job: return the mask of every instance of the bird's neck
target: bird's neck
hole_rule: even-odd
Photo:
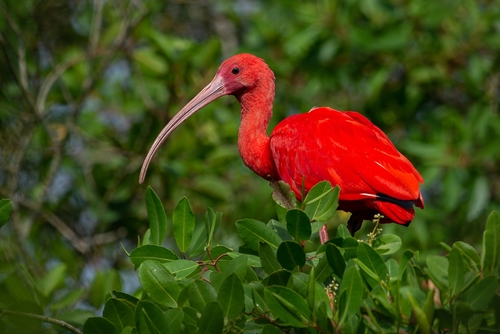
[[[241,120],[238,139],[238,148],[243,161],[251,170],[266,180],[280,180],[274,163],[270,147],[270,139],[267,133],[268,124],[271,117],[274,97],[274,80],[271,79],[261,83],[252,89],[237,97],[241,106]]]

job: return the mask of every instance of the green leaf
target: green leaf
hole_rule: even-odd
[[[448,276],[449,262],[447,258],[435,255],[431,255],[426,258],[427,268],[428,266],[428,272],[431,278],[438,287],[442,290],[448,286]]]
[[[245,257],[247,262],[248,267],[258,267],[258,268],[262,267],[262,265],[259,257],[255,255],[241,253],[239,252],[228,252],[227,254],[230,258],[234,259],[240,257]]]
[[[307,293],[306,300],[310,310],[313,310],[315,306],[315,289],[316,285],[315,276],[314,266],[311,270],[309,274],[308,281]]]
[[[295,196],[289,185],[285,182],[280,180],[281,181],[273,181],[269,183],[274,190],[272,196],[273,200],[280,206],[284,208],[289,209],[295,208],[296,205]]]
[[[291,209],[286,213],[287,229],[294,240],[298,242],[305,240],[309,240],[311,233],[311,223],[307,214],[303,211],[299,209]]]
[[[168,307],[177,307],[177,298],[179,295],[181,289],[173,277],[162,264],[152,261],[145,261],[140,265],[138,273],[139,280],[146,293],[154,300],[159,303]]]
[[[0,202],[0,228],[7,223],[8,220],[10,216],[12,209],[12,204],[11,200],[7,199],[1,199]]]
[[[174,210],[173,217],[173,230],[174,238],[176,242],[178,247],[182,253],[186,252],[190,244],[192,237],[195,225],[195,217],[191,209],[189,202],[186,197],[183,197],[177,204]]]
[[[327,244],[325,251],[325,254],[327,258],[329,264],[332,269],[334,274],[341,278],[343,277],[345,271],[346,263],[344,258],[342,254],[338,248],[333,244]]]
[[[245,277],[248,267],[248,256],[244,255],[239,256],[239,257],[232,259],[224,270],[222,277],[223,280],[231,274],[235,273],[240,279],[242,281],[244,281]],[[221,306],[223,306],[222,303]]]
[[[57,298],[55,302],[50,305],[50,309],[54,311],[63,309],[75,304],[81,299],[85,297],[82,296],[88,293],[87,292],[86,290],[82,288],[77,288],[79,289],[74,289],[69,291],[65,294],[59,298]]]
[[[279,318],[292,326],[302,328],[311,323],[311,314],[307,303],[303,297],[294,291],[282,286],[272,286],[265,289],[264,292],[265,299],[270,310],[276,318]]]
[[[358,245],[360,244],[356,239],[352,237],[347,237],[349,238],[342,239],[341,238],[342,242],[341,248],[345,251],[343,255],[346,261],[350,260],[348,259],[356,258],[357,256]]]
[[[286,229],[286,225],[281,223],[282,222],[272,219],[268,222],[267,226],[271,228],[280,238],[280,239],[284,241],[287,240],[294,240]]]
[[[236,222],[237,232],[243,241],[253,250],[258,251],[259,246],[259,242],[263,242],[268,244],[273,248],[277,249],[281,242],[281,238],[269,227],[265,224],[257,220],[249,219],[244,219]]]
[[[373,245],[373,249],[378,253],[382,255],[389,255],[394,253],[398,251],[402,244],[401,238],[399,236],[392,234],[383,234],[376,239]]]
[[[202,313],[198,325],[199,329],[198,334],[205,334],[222,333],[224,326],[224,315],[221,306],[218,302],[212,302],[207,304]]]
[[[262,330],[262,334],[282,334],[283,332],[277,327],[270,324],[265,324]]]
[[[135,60],[149,69],[156,74],[163,74],[167,73],[169,67],[164,57],[162,57],[155,52],[153,48],[149,47],[144,47],[135,49],[132,55]]]
[[[188,260],[176,260],[174,261],[168,262],[163,264],[163,265],[171,274],[175,275],[176,280],[180,280],[188,276],[194,272],[195,270],[199,268],[199,266],[197,262]]]
[[[205,220],[207,237],[207,245],[210,245],[213,237],[219,226],[222,218],[222,213],[220,212],[215,213],[211,208],[208,208],[207,212],[205,216]]]
[[[177,255],[172,251],[164,247],[155,245],[144,245],[133,250],[130,254],[130,259],[133,264],[137,267],[145,261],[151,260],[156,261],[161,263],[173,261],[178,259]]]
[[[162,311],[157,305],[151,302],[147,301],[141,301],[137,304],[135,317],[137,324],[137,329],[139,333],[144,334],[162,334],[168,332],[168,325],[167,320]]]
[[[473,309],[477,311],[484,310],[488,305],[494,296],[499,287],[498,279],[494,276],[489,276],[479,282],[470,288],[467,294],[467,301]]]
[[[388,273],[387,268],[383,260],[379,254],[371,247],[364,243],[360,243],[358,246],[356,263],[358,264],[364,273],[375,280],[377,284],[387,279]]]
[[[60,263],[49,271],[45,276],[35,282],[38,289],[43,295],[47,297],[52,294],[55,289],[62,283],[64,279],[67,275],[67,268],[64,263]]]
[[[244,295],[244,304],[245,304],[244,308],[244,312],[247,313],[251,313],[254,308],[254,304],[252,288],[251,289],[250,285],[244,283],[243,285]],[[258,281],[258,279],[254,280],[257,281]]]
[[[209,303],[216,301],[217,295],[215,290],[212,285],[207,282],[203,280],[195,281],[188,286],[188,295],[190,306],[194,308],[200,312],[202,312]]]
[[[388,271],[388,275],[391,280],[396,280],[398,277],[398,272],[399,266],[396,260],[392,258],[391,258],[385,262]]]
[[[421,333],[426,334],[430,333],[430,319],[427,318],[426,314],[422,309],[419,304],[411,294],[407,294],[408,297],[412,306],[412,312],[416,319],[419,326],[419,329]]]
[[[159,198],[152,188],[148,186],[145,197],[148,216],[151,234],[151,243],[155,245],[161,245],[165,237],[167,222],[167,218],[165,213],[164,208]]]
[[[486,223],[486,227],[483,236],[483,249],[481,261],[481,266],[484,273],[489,275],[493,275],[496,267],[500,264],[500,215],[497,211],[493,211],[489,216]]]
[[[404,273],[408,265],[413,257],[413,252],[409,250],[405,250],[401,258],[398,269],[398,279],[400,282],[403,278]]]
[[[469,204],[467,212],[467,220],[471,221],[478,217],[489,201],[490,193],[490,180],[485,176],[479,176],[475,181],[469,198]]]
[[[339,186],[332,188],[331,184],[326,180],[315,185],[308,193],[304,201],[305,209],[306,214],[309,216],[311,221],[325,222],[332,218],[336,211],[338,206],[338,198],[340,190]]]
[[[259,256],[261,261],[262,267],[263,270],[268,274],[270,274],[276,271],[281,269],[281,266],[277,259],[277,258],[270,245],[266,243],[259,243]]]
[[[116,334],[117,332],[114,325],[108,320],[104,318],[100,317],[91,317],[86,320],[84,325],[83,328],[83,334]]]
[[[470,245],[466,243],[461,241],[458,241],[453,244],[453,249],[455,249],[461,253],[462,257],[462,258],[466,259],[465,263],[467,264],[468,268],[471,268],[474,272],[478,273],[479,272],[479,268],[481,264],[481,260],[476,250]]]
[[[364,290],[363,283],[353,260],[350,260],[348,263],[338,291],[338,301],[340,316],[338,324],[340,327],[346,320],[348,315],[355,314],[359,314],[360,308],[363,301],[363,294]]]
[[[344,239],[352,237],[346,225],[339,225],[336,232],[336,237],[340,238],[344,238]]]
[[[320,258],[315,268],[316,281],[322,283],[333,274],[333,270],[330,265],[326,254]]]
[[[110,270],[106,272],[102,271],[98,271],[96,276],[90,288],[89,297],[90,301],[93,306],[97,308],[101,306],[105,300],[104,301],[105,295],[114,289],[121,289],[121,284],[120,279],[117,271],[113,270]]]
[[[283,241],[279,246],[277,252],[277,258],[279,263],[285,268],[289,270],[293,270],[297,265],[300,269],[305,264],[306,260],[306,256],[304,251],[301,246],[297,243],[293,241]]]
[[[275,272],[268,276],[267,281],[267,285],[270,286],[275,285],[286,286],[288,282],[291,275],[290,271],[286,270],[283,269]]]
[[[450,291],[450,296],[455,296],[461,292],[464,284],[464,263],[459,251],[457,249],[453,249],[448,255],[449,266],[448,269],[448,284]]]
[[[221,306],[224,317],[230,319],[235,319],[241,315],[243,311],[244,307],[244,291],[242,283],[238,276],[234,273],[232,273],[223,280],[219,288],[218,293],[217,299]]]
[[[114,298],[109,298],[106,302],[103,311],[103,317],[110,321],[114,325],[116,329],[117,333],[121,333],[125,327],[130,326],[135,327],[134,315],[133,311],[124,301]]]
[[[208,245],[207,234],[206,230],[204,226],[200,226],[199,228],[195,228],[191,241],[191,242],[188,248],[190,250],[189,253],[189,258],[193,258],[198,256],[202,254],[207,250],[206,246]]]
[[[179,334],[181,333],[182,323],[184,317],[183,310],[179,308],[175,308],[173,309],[167,310],[164,314],[165,319],[166,319],[168,331],[169,334]]]

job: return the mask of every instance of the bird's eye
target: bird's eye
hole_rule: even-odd
[[[237,74],[241,71],[240,70],[238,67],[236,67],[232,69],[231,73],[236,75]]]

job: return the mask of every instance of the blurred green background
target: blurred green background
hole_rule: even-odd
[[[488,212],[500,208],[500,6],[497,1],[433,0],[264,1],[242,0],[231,1],[75,0],[0,1],[0,198],[11,198],[15,207],[9,223],[0,230],[0,277],[23,268],[36,278],[57,267],[64,272],[59,299],[72,290],[81,292],[73,303],[86,299],[97,308],[102,298],[95,288],[98,278],[119,287],[117,276],[126,284],[131,267],[119,242],[130,250],[148,226],[143,194],[148,184],[158,193],[170,214],[179,198],[186,195],[200,218],[208,207],[224,213],[218,239],[237,247],[234,221],[246,217],[266,221],[277,216],[269,185],[242,164],[236,144],[239,121],[239,105],[233,97],[222,98],[203,109],[174,132],[152,162],[144,185],[137,184],[140,166],[155,137],[172,116],[210,81],[222,60],[239,52],[249,52],[264,58],[276,74],[276,97],[271,128],[284,117],[324,105],[341,110],[358,110],[386,132],[398,148],[413,162],[424,178],[425,210],[418,210],[411,227],[385,226],[384,231],[401,235],[404,248],[434,253],[440,249],[439,242],[452,243],[459,240],[478,246]],[[330,225],[332,231],[339,222],[345,223],[349,215],[339,212]],[[372,227],[367,223],[357,236],[365,235]]]

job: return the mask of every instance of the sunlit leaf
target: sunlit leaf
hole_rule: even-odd
[[[398,251],[402,244],[401,238],[399,236],[392,234],[384,234],[376,238],[373,244],[373,248],[378,253],[382,255],[389,255],[394,253]]]
[[[334,189],[328,181],[324,181],[315,185],[309,192],[304,201],[305,211],[311,220],[325,222],[333,217],[338,206],[338,198],[340,189],[337,185]]]

